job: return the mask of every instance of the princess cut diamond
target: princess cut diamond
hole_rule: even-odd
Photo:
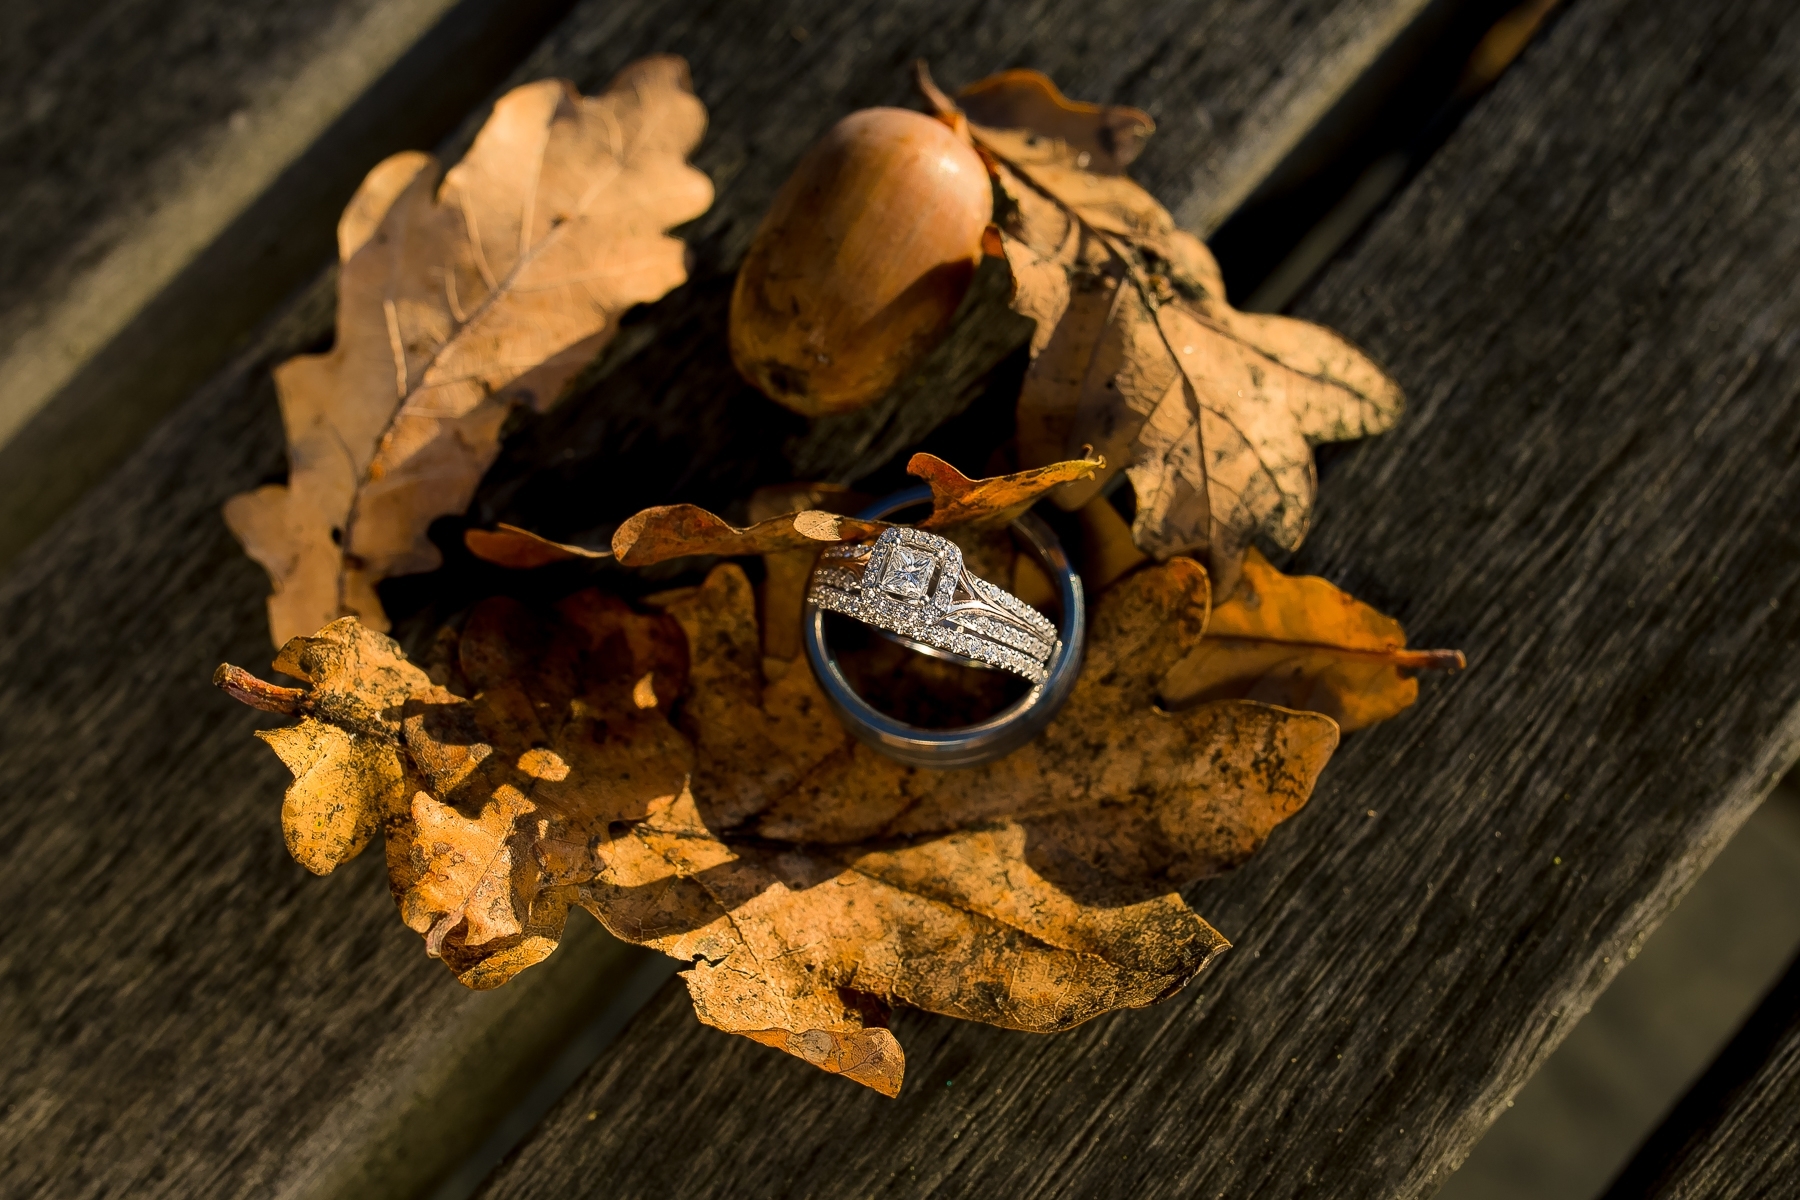
[[[937,560],[933,555],[901,545],[895,545],[890,548],[888,559],[878,584],[881,591],[900,599],[921,600],[929,594],[931,579]]]

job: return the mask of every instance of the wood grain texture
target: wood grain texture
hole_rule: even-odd
[[[332,305],[324,279],[244,359],[200,395],[0,586],[0,790],[1,904],[10,921],[0,954],[0,1192],[8,1196],[413,1195],[462,1155],[532,1082],[532,1073],[617,985],[618,944],[595,929],[571,939],[568,960],[514,995],[467,993],[418,952],[417,939],[396,922],[379,855],[368,855],[320,881],[288,858],[275,813],[286,773],[250,735],[259,715],[219,702],[202,671],[211,660],[267,661],[261,573],[244,560],[216,513],[236,474],[278,471],[282,452],[267,365],[310,344]]]
[[[1306,298],[1298,311],[1347,332],[1393,370],[1413,402],[1398,431],[1327,456],[1317,530],[1295,562],[1400,617],[1419,644],[1462,646],[1472,662],[1465,676],[1429,682],[1415,711],[1347,740],[1310,805],[1237,874],[1193,889],[1188,901],[1237,944],[1219,965],[1169,1002],[1046,1039],[903,1012],[894,1030],[910,1056],[905,1091],[891,1102],[744,1041],[693,1025],[679,984],[671,984],[489,1184],[487,1198],[585,1195],[1426,1197],[1800,751],[1800,157],[1793,64],[1800,59],[1800,13],[1784,1],[1576,0],[1356,247]]]
[[[305,0],[287,5],[248,6],[223,0],[116,0],[103,4],[68,4],[53,0],[12,0],[0,14],[0,267],[0,311],[6,314],[4,342],[66,292],[74,276],[114,249],[182,187],[183,177],[237,139],[240,153],[251,110],[268,106],[314,60],[339,48],[343,33],[376,6],[373,0]]]
[[[336,217],[368,167],[391,152],[439,142],[534,47],[574,0],[303,0],[283,5],[249,5],[223,0],[125,0],[77,5],[24,0],[0,7],[0,432],[0,567],[4,567],[86,490],[120,464],[158,422],[245,347],[256,328],[335,254]]]
[[[1715,1060],[1652,1133],[1607,1190],[1602,1200],[1729,1200],[1791,1195],[1800,1176],[1800,1138],[1796,1137],[1796,1114],[1800,1114],[1800,957],[1795,960]]]
[[[262,573],[239,553],[217,513],[226,496],[284,470],[269,364],[329,336],[330,278],[321,278],[239,361],[181,407],[119,470],[72,509],[0,580],[0,909],[10,920],[0,947],[0,1190],[12,1197],[327,1195],[371,1159],[367,1139],[387,1104],[417,1104],[407,1081],[456,1078],[470,1046],[493,1033],[495,1000],[461,990],[396,919],[375,854],[319,881],[286,858],[277,819],[285,772],[250,733],[259,718],[208,687],[218,661],[266,662]],[[1251,116],[1287,111],[1293,76],[1333,74],[1367,22],[1384,29],[1408,0],[1348,0],[1326,7],[1295,0],[1144,6],[1116,0],[1032,4],[620,4],[591,0],[518,75],[572,75],[592,90],[632,57],[660,49],[687,54],[715,119],[705,154],[722,199],[698,230],[698,246],[718,287],[782,176],[811,136],[852,106],[904,96],[906,64],[930,52],[953,81],[1019,62],[1058,71],[1073,89],[1139,103],[1165,89],[1181,106],[1162,115],[1170,129],[1203,129],[1175,148],[1226,147]],[[684,440],[725,487],[736,448],[720,438],[702,398],[670,387],[636,436]],[[612,369],[677,380],[706,328],[692,321],[665,329],[653,309]],[[1172,156],[1159,169],[1165,200],[1180,199],[1190,162]],[[522,1048],[498,1052],[490,1077],[517,1072]],[[442,1119],[445,1109],[420,1104],[420,1122]],[[528,991],[545,964],[508,987]],[[613,439],[608,449],[629,458],[633,444]],[[664,487],[700,486],[686,474]]]

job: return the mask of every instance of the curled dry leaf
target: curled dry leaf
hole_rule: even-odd
[[[816,547],[824,544],[875,536],[884,525],[817,510],[783,513],[741,529],[694,505],[681,504],[644,509],[626,520],[613,537],[613,553],[623,566],[640,567],[690,555],[753,555]]]
[[[921,69],[921,82],[940,113],[959,106],[969,122],[993,130],[1027,130],[1065,146],[1076,167],[1101,175],[1118,175],[1137,158],[1156,126],[1151,116],[1139,109],[1122,106],[1101,106],[1068,99],[1047,76],[1034,70],[1016,69],[999,73],[962,89],[954,104],[937,89]]]
[[[623,522],[612,538],[612,554],[622,566],[644,567],[681,557],[701,555],[744,556],[817,549],[824,544],[875,537],[887,525],[814,508],[778,512],[740,528],[693,504],[679,504],[643,509]],[[968,527],[979,528],[1005,525],[1053,489],[1091,477],[1105,462],[1091,457],[973,481],[942,459],[921,452],[910,459],[907,471],[931,484],[934,509],[920,524],[924,528]],[[504,566],[530,567],[574,557],[602,557],[602,553],[546,539],[503,525],[498,532],[469,530],[464,541],[477,556]],[[782,491],[814,489],[830,485],[790,485]]]
[[[1091,478],[1105,466],[1105,460],[1086,453],[1080,458],[980,480],[971,480],[947,462],[933,455],[918,453],[909,460],[907,472],[926,481],[932,490],[933,510],[919,525],[927,530],[965,527],[973,529],[996,528],[1009,524],[1041,498],[1059,488]]]
[[[1403,403],[1399,388],[1347,340],[1323,328],[1285,317],[1240,313],[1228,305],[1216,263],[1200,239],[1175,227],[1171,214],[1121,172],[1151,128],[1141,113],[1067,103],[1042,76],[1011,72],[972,87],[962,98],[972,138],[984,153],[1007,204],[997,215],[1000,247],[1014,278],[1013,308],[1037,323],[1018,411],[1021,460],[1047,464],[1090,444],[1127,474],[1138,498],[1133,537],[1142,549],[1162,559],[1177,553],[1202,553],[1224,592],[1234,587],[1243,552],[1258,535],[1291,549],[1306,533],[1316,485],[1311,444],[1381,433],[1397,419]],[[1108,481],[1110,470],[1057,496],[1069,509],[1080,508]],[[947,116],[955,106],[922,77],[928,95]]]
[[[661,296],[685,280],[684,247],[665,231],[702,213],[712,200],[711,183],[685,161],[704,131],[705,115],[679,58],[655,57],[630,65],[598,97],[582,97],[566,82],[551,79],[518,87],[500,99],[464,159],[444,175],[429,154],[407,153],[388,158],[368,175],[338,224],[341,272],[335,346],[327,353],[290,359],[274,373],[289,447],[290,480],[232,498],[225,517],[249,554],[270,572],[270,627],[277,645],[348,614],[377,631],[387,626],[374,586],[384,577],[435,569],[441,557],[425,533],[433,518],[463,511],[496,452],[502,423],[515,405],[543,411],[612,337],[625,309]]]
[[[275,689],[228,665],[222,666],[214,681],[239,697],[249,686],[263,693],[290,693],[294,711],[303,714],[299,725],[258,732],[295,776],[282,808],[282,826],[290,854],[309,870],[322,875],[361,852],[384,817],[407,803],[407,769],[396,744],[403,707],[411,698],[432,689],[425,673],[405,660],[396,642],[343,617],[311,636],[291,639],[273,662],[276,670],[308,682],[307,690]]]
[[[719,565],[702,586],[664,595],[651,616],[589,592],[544,613],[503,600],[483,603],[460,634],[453,683],[468,699],[389,662],[407,689],[398,739],[391,718],[368,734],[404,751],[410,800],[395,804],[391,788],[344,797],[346,804],[386,813],[390,872],[405,921],[471,986],[493,986],[548,953],[572,903],[588,908],[615,934],[679,957],[700,1018],[894,1095],[905,1063],[882,1017],[893,1002],[1023,1030],[1061,1030],[1109,1010],[1145,1005],[1176,991],[1227,943],[1179,898],[1182,885],[1241,863],[1308,795],[1338,736],[1330,719],[1258,703],[1226,700],[1168,714],[1155,698],[1166,655],[1191,650],[1202,636],[1209,588],[1199,565],[1178,559],[1131,574],[1097,603],[1088,665],[1067,708],[1045,737],[1000,762],[965,771],[927,772],[900,766],[853,741],[833,718],[808,671],[765,675],[752,588],[736,564]],[[674,725],[665,716],[683,665],[692,663]]]
[[[464,531],[465,545],[476,557],[501,566],[516,569],[530,569],[576,559],[598,560],[613,558],[611,550],[595,550],[575,544],[557,542],[513,525],[501,523],[492,530],[474,528]]]
[[[1418,695],[1417,670],[1464,668],[1464,655],[1455,650],[1410,650],[1400,624],[1318,577],[1283,575],[1252,547],[1246,557],[1238,589],[1214,610],[1204,639],[1168,673],[1161,688],[1164,701],[1174,707],[1230,697],[1254,699],[1330,715],[1346,733],[1386,720],[1413,704]]]
[[[575,559],[616,559],[622,566],[641,567],[692,555],[756,555],[815,548],[823,544],[872,536],[883,527],[881,523],[865,522],[816,509],[782,512],[740,528],[693,504],[679,504],[642,509],[619,525],[609,550],[596,550],[569,543],[558,542],[502,522],[493,530],[471,529],[464,532],[465,545],[478,558],[508,568],[529,569]]]

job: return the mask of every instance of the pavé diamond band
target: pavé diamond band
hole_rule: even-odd
[[[1041,684],[1061,643],[1055,626],[1036,610],[967,570],[960,547],[945,537],[897,525],[884,531],[873,544],[833,546],[824,552],[810,584],[808,599],[822,609],[837,612],[894,635],[915,649],[981,667],[1004,669]]]
[[[1039,519],[1027,513],[1012,524],[1012,533],[1040,562],[1056,587],[1061,620],[1057,623],[967,569],[960,548],[944,537],[903,526],[891,527],[870,544],[836,546],[824,551],[809,586],[802,633],[808,659],[832,708],[856,737],[890,756],[916,766],[939,768],[970,766],[1003,756],[1040,733],[1066,700],[1079,672],[1085,636],[1085,605],[1080,581],[1054,533]],[[920,652],[977,667],[1007,670],[1034,684],[1026,696],[990,719],[961,729],[926,729],[906,724],[874,708],[854,691],[826,640],[824,615],[829,611],[851,617]],[[930,500],[929,488],[914,488],[892,495],[856,515],[876,521]]]

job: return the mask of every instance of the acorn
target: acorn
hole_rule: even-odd
[[[730,313],[730,352],[739,371],[772,399],[809,417],[851,411],[877,399],[913,369],[945,335],[982,257],[982,235],[992,218],[992,189],[984,163],[968,141],[943,121],[913,111],[883,107],[858,111],[838,122],[804,156],[764,217],[737,277]]]

